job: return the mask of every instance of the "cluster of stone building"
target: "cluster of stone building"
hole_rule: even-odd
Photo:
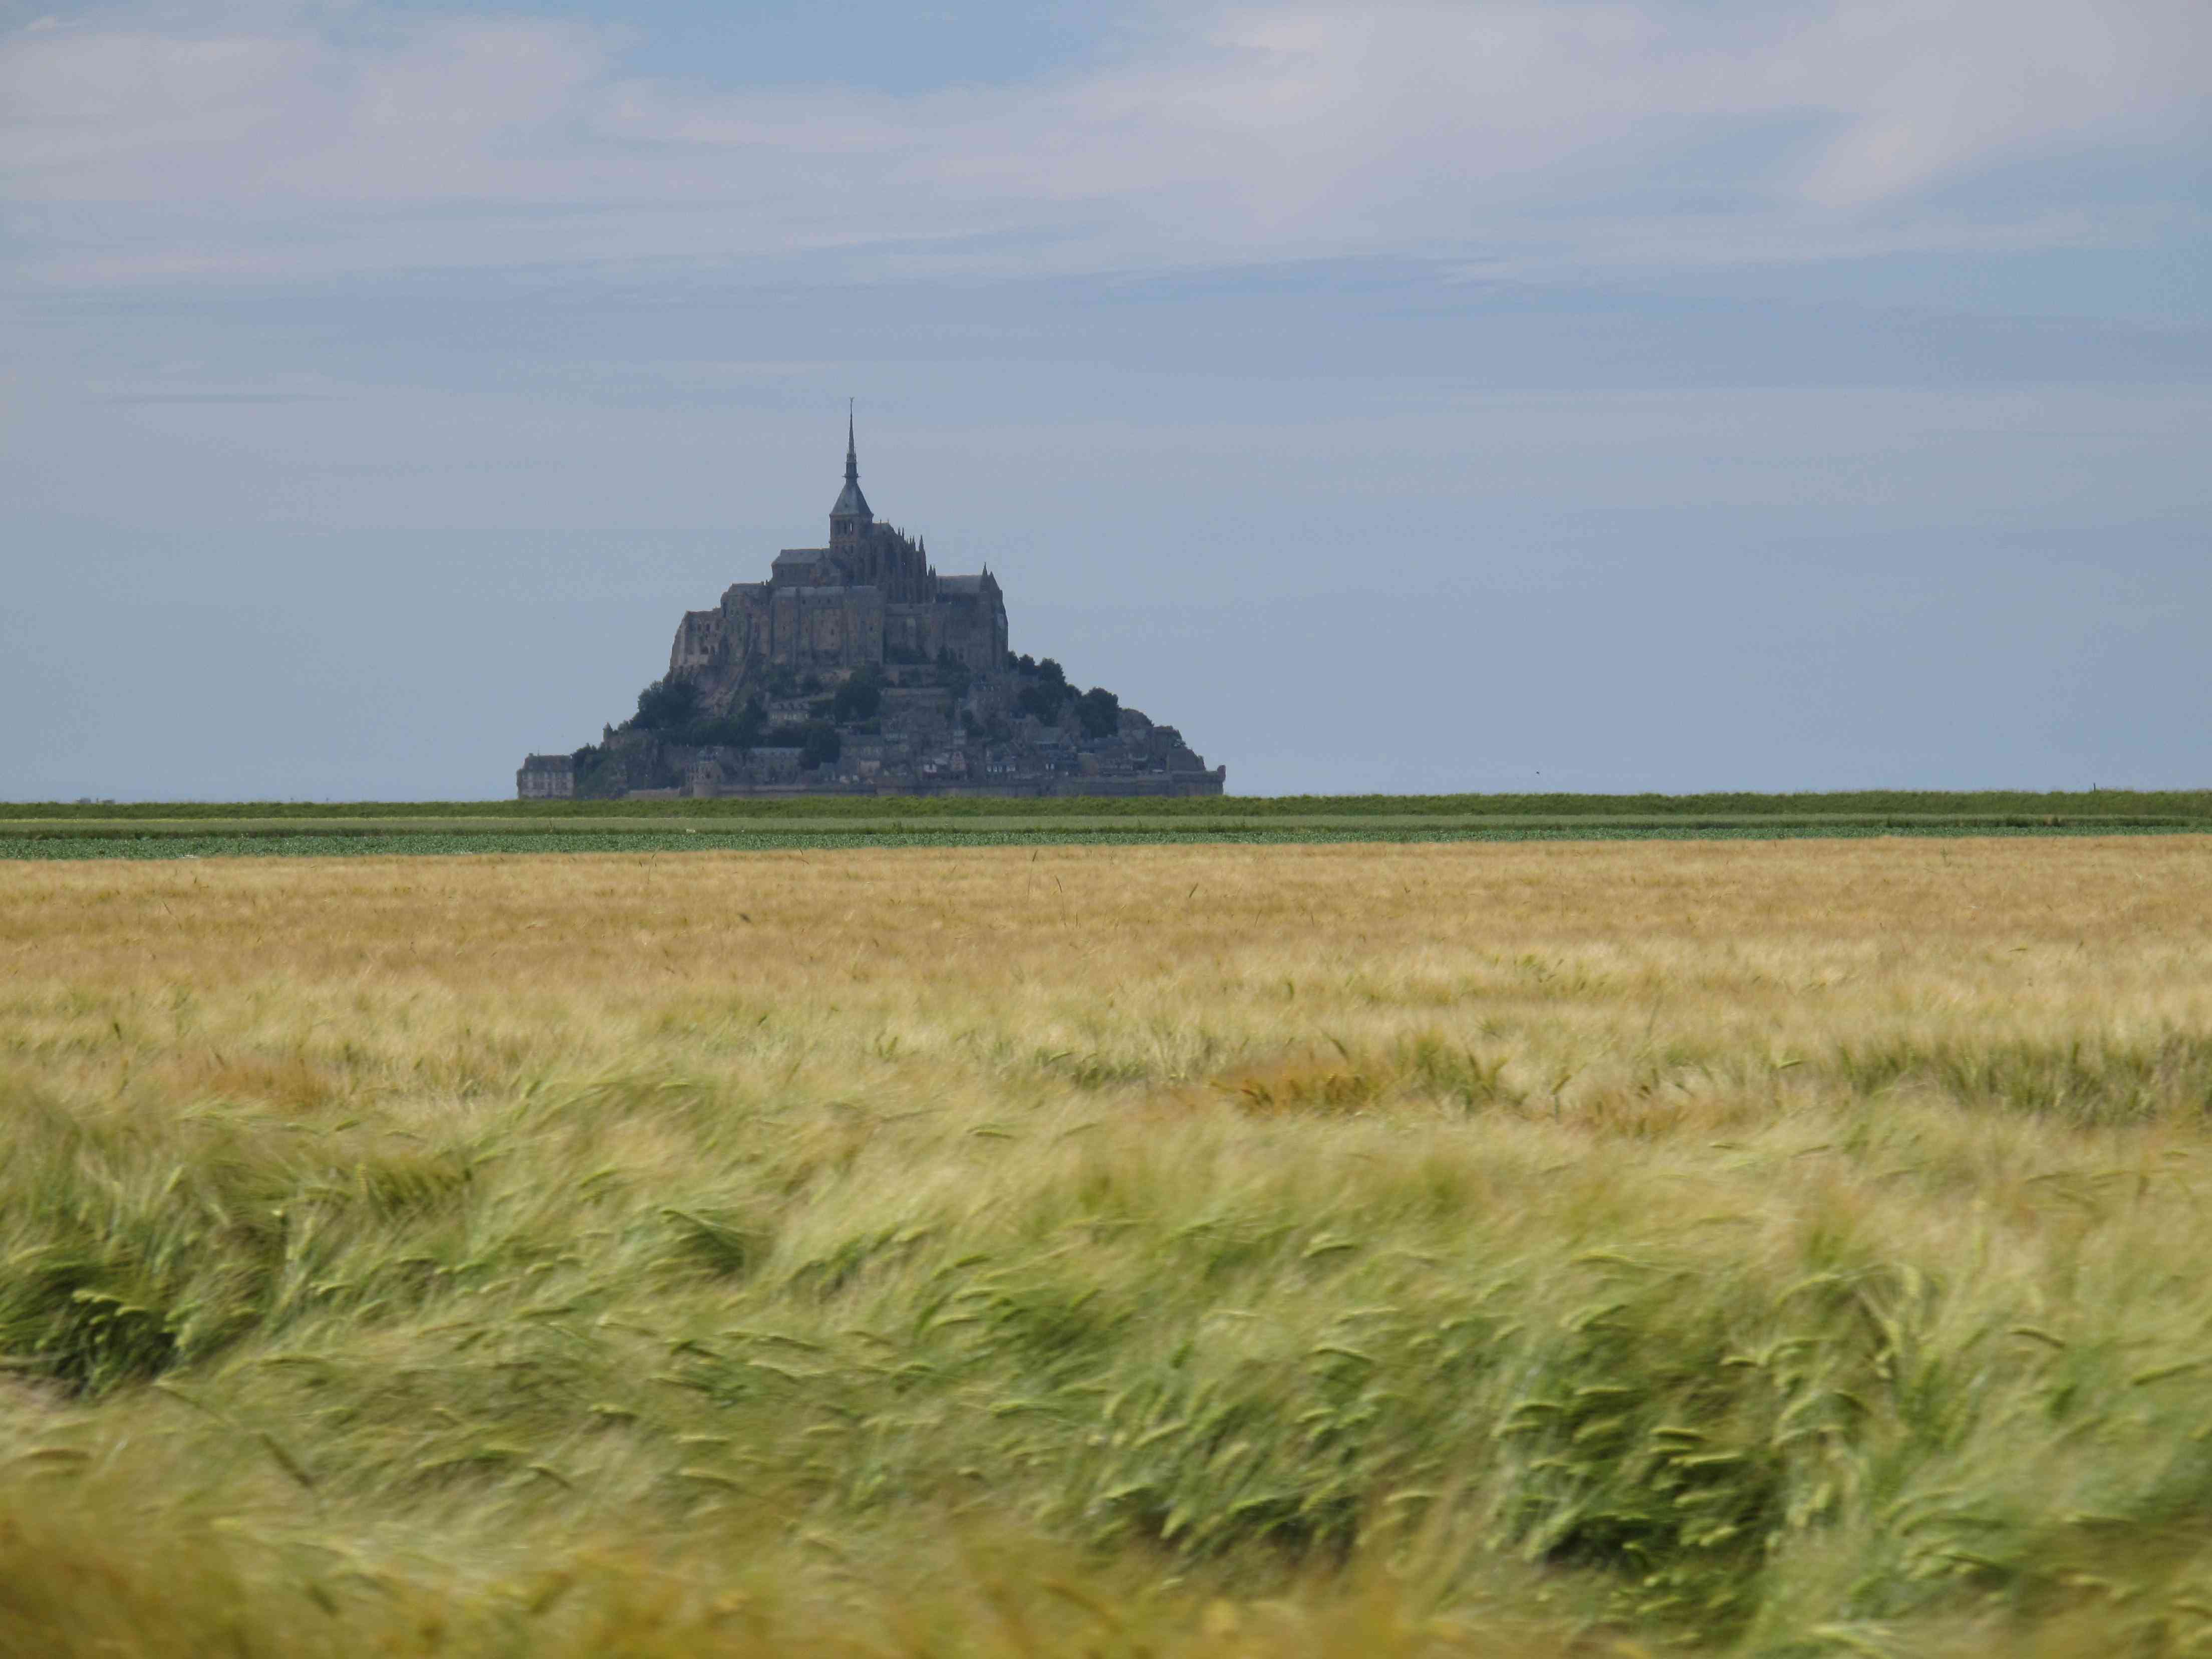
[[[939,576],[921,542],[875,520],[860,485],[850,428],[844,485],[831,512],[829,546],[780,552],[766,581],[732,584],[714,609],[686,613],[672,643],[667,680],[689,687],[701,717],[672,732],[627,722],[574,755],[530,755],[517,775],[521,799],[803,794],[1187,795],[1221,793],[1226,768],[1208,768],[1174,727],[1157,725],[1133,709],[1091,707],[1086,725],[1071,700],[1050,720],[1039,716],[1054,676],[1010,654],[1005,599],[994,575]],[[748,708],[763,731],[746,744],[715,740]],[[860,678],[870,709],[837,719],[838,691]]]

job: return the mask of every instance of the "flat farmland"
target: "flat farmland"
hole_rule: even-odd
[[[813,850],[9,861],[0,871],[0,1652],[1020,1655],[2190,1654],[2212,1641],[2212,836],[2175,835],[867,848]]]
[[[1868,791],[1802,794],[1351,796],[1269,798],[1029,798],[835,796],[535,801],[308,803],[0,803],[0,859],[124,860],[459,854],[836,850],[857,847],[1242,844],[1263,845],[1421,842],[2193,834],[2212,833],[2212,791],[1941,792]]]

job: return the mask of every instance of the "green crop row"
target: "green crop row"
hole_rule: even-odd
[[[1873,791],[1613,795],[1565,793],[1158,798],[804,797],[651,800],[380,802],[334,803],[295,802],[0,803],[0,819],[371,819],[399,818],[853,819],[1092,818],[1186,819],[1358,817],[1534,819],[1877,817],[2128,818],[2212,822],[2212,790],[2045,792]]]
[[[0,860],[171,860],[188,858],[755,851],[883,848],[1385,843],[1615,841],[1735,841],[1843,838],[2090,836],[2192,833],[2201,826],[2138,822],[2046,824],[1968,821],[1903,823],[1607,824],[1454,828],[1267,827],[1252,824],[1108,829],[1042,824],[1018,829],[624,830],[612,832],[534,828],[527,831],[415,830],[398,824],[376,830],[328,830],[295,834],[264,829],[246,834],[195,834],[168,828],[152,835],[118,831],[0,835]]]

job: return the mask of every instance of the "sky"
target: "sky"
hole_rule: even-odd
[[[1181,730],[1239,793],[2212,787],[2212,19],[2200,0],[1925,0],[1179,4],[433,3],[433,0],[99,0],[63,8],[0,0],[0,799],[459,799],[509,796],[521,756],[593,741],[661,671],[679,617],[824,534],[855,398],[862,480],[878,516],[925,535],[939,569],[1000,576],[1014,643]]]

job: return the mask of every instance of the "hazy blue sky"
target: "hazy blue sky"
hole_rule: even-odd
[[[2212,25],[2203,0],[1211,5],[451,4],[398,1],[0,4],[0,796],[326,798],[506,796],[521,754],[591,740],[664,665],[675,623],[789,545],[818,542],[841,477],[844,398],[860,398],[862,477],[878,514],[926,534],[939,568],[1001,574],[1016,642],[1182,729],[1241,792],[2212,784]]]

